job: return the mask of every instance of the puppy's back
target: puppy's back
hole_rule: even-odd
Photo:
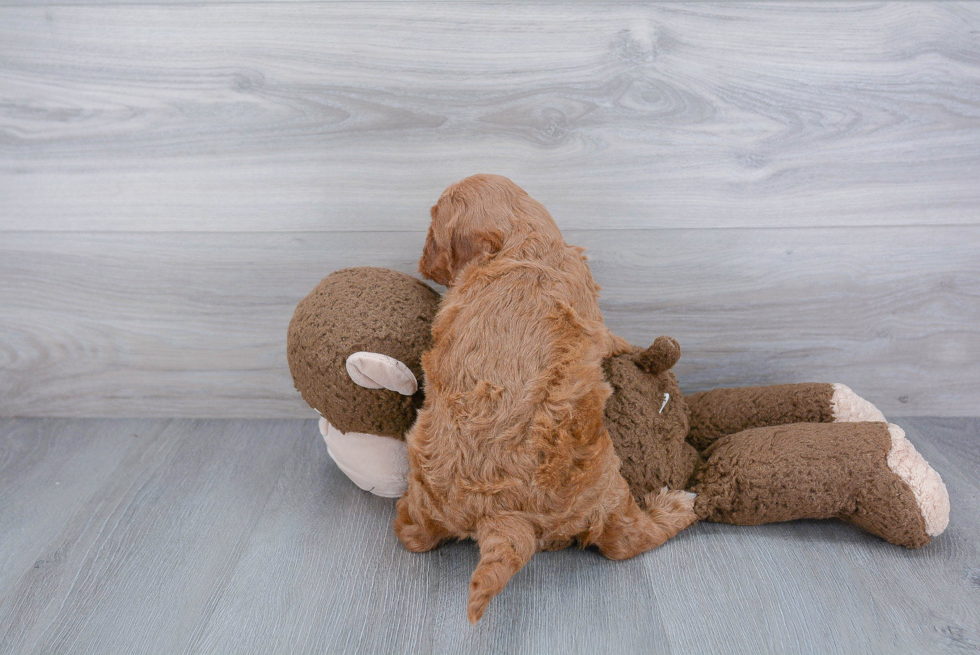
[[[420,416],[432,441],[415,445],[421,458],[447,467],[443,474],[429,477],[444,485],[439,495],[457,496],[454,507],[472,507],[475,514],[491,509],[528,510],[529,498],[544,499],[529,493],[529,487],[541,486],[541,493],[561,493],[547,467],[541,467],[546,452],[557,467],[556,451],[566,466],[588,454],[573,452],[582,445],[590,448],[602,425],[581,423],[584,414],[600,416],[609,389],[602,380],[602,326],[571,305],[570,298],[589,313],[598,312],[595,289],[579,254],[573,250],[565,262],[570,271],[537,262],[502,260],[466,270],[459,284],[448,292],[434,326],[434,347],[423,360],[430,403]],[[472,494],[494,495],[493,509]],[[461,524],[476,517],[460,516]]]

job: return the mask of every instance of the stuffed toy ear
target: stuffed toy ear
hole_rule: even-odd
[[[676,364],[681,354],[680,347],[677,341],[670,336],[659,336],[650,347],[634,356],[634,362],[645,371],[655,375],[668,370]]]
[[[418,386],[417,379],[411,371],[404,363],[389,356],[378,353],[361,351],[351,354],[346,361],[346,368],[349,376],[359,386],[371,389],[388,389],[409,397],[417,392]]]

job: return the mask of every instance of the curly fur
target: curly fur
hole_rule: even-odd
[[[577,541],[581,546],[596,545],[605,556],[621,560],[658,546],[695,520],[690,493],[663,491],[648,498],[645,512],[633,500],[603,421],[603,406],[612,389],[603,380],[602,359],[632,348],[605,328],[598,305],[598,290],[580,249],[567,244],[547,210],[511,181],[499,176],[477,175],[450,186],[432,209],[432,219],[419,269],[424,276],[449,287],[433,326],[433,348],[422,357],[427,400],[407,438],[410,471],[408,489],[398,503],[395,531],[407,549],[421,553],[452,537],[478,540],[481,558],[471,580],[468,616],[474,624],[508,581],[536,552],[566,547]]]

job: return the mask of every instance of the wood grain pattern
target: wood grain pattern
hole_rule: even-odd
[[[413,271],[431,204],[446,183],[480,170],[509,174],[549,207],[570,239],[591,247],[608,320],[616,330],[639,344],[664,331],[680,339],[686,351],[678,370],[686,389],[822,379],[845,381],[891,413],[970,414],[980,391],[976,252],[980,246],[980,5],[969,3],[641,3],[333,2],[0,2],[0,416],[307,416],[285,368],[283,333],[295,303],[328,271],[350,265],[373,264]]]
[[[129,451],[112,476],[102,480],[102,486],[42,548],[39,556],[47,565],[25,571],[16,584],[4,590],[0,604],[0,650],[7,652],[179,652],[186,648],[195,626],[206,622],[215,593],[224,586],[241,553],[242,546],[281,473],[283,462],[302,437],[296,423],[259,421],[211,423],[180,421],[164,423],[142,422],[152,433]],[[100,423],[110,433],[119,430],[116,422]],[[5,532],[17,526],[4,524]]]
[[[0,6],[0,196],[4,201],[0,229],[250,231],[416,230],[445,184],[477,171],[500,172],[516,179],[573,228],[597,228],[976,224],[980,218],[980,5],[969,3],[590,4],[586,3],[194,3],[113,5],[96,2],[85,6]]]
[[[676,370],[686,392],[714,387],[821,380],[845,382],[887,413],[964,415],[975,408],[980,380],[980,227],[762,230],[566,231],[568,242],[587,245],[595,277],[603,285],[602,308],[612,330],[641,345],[664,333],[676,337],[685,351]],[[308,416],[312,413],[293,388],[285,357],[285,331],[296,304],[326,273],[346,266],[379,265],[412,273],[425,236],[421,233],[331,234],[9,234],[0,247],[0,416]]]
[[[52,538],[103,486],[107,478],[113,474],[127,455],[142,439],[151,438],[167,424],[164,420],[146,424],[135,420],[113,422],[109,430],[105,424],[70,422],[62,419],[30,420],[6,421],[0,433],[0,527],[0,590],[9,589],[25,571],[46,569],[56,562],[43,559],[41,553]]]
[[[821,653],[970,652],[980,646],[980,546],[980,498],[972,465],[980,427],[978,419],[920,419],[898,421],[944,477],[954,506],[949,529],[921,551],[904,550],[836,521],[806,521],[748,527],[700,523],[656,550],[625,562],[610,562],[591,550],[538,554],[510,583],[475,629],[465,619],[465,590],[478,556],[472,542],[451,543],[425,555],[405,552],[390,529],[394,503],[359,491],[329,460],[313,421],[141,421],[139,438],[91,496],[79,503],[68,486],[47,492],[71,507],[69,520],[45,509],[38,519],[50,519],[43,543],[13,548],[22,575],[0,587],[0,652],[229,652],[472,653],[507,652]],[[132,428],[132,420],[0,420],[0,444],[19,452],[34,452],[38,429],[51,444],[81,440],[88,452],[110,452]],[[0,477],[0,495],[24,481],[50,479],[63,465],[64,457],[54,447],[24,460],[19,478]],[[18,522],[0,521],[0,544],[17,538]],[[47,565],[34,569],[35,550]]]

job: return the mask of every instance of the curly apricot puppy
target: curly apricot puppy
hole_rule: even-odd
[[[567,244],[547,210],[506,177],[479,174],[450,186],[432,209],[432,220],[419,269],[424,276],[449,287],[433,326],[433,346],[422,359],[426,388],[426,401],[407,437],[410,471],[407,490],[398,503],[394,530],[407,549],[424,552],[453,537],[478,540],[481,558],[470,583],[468,618],[474,624],[508,581],[539,550],[563,548],[577,540],[582,546],[596,545],[607,558],[625,559],[657,546],[694,522],[693,494],[665,490],[646,498],[646,512],[633,501],[603,421],[603,408],[611,388],[603,381],[602,358],[631,350],[629,344],[613,336],[604,325],[597,301],[598,290],[580,249]]]

